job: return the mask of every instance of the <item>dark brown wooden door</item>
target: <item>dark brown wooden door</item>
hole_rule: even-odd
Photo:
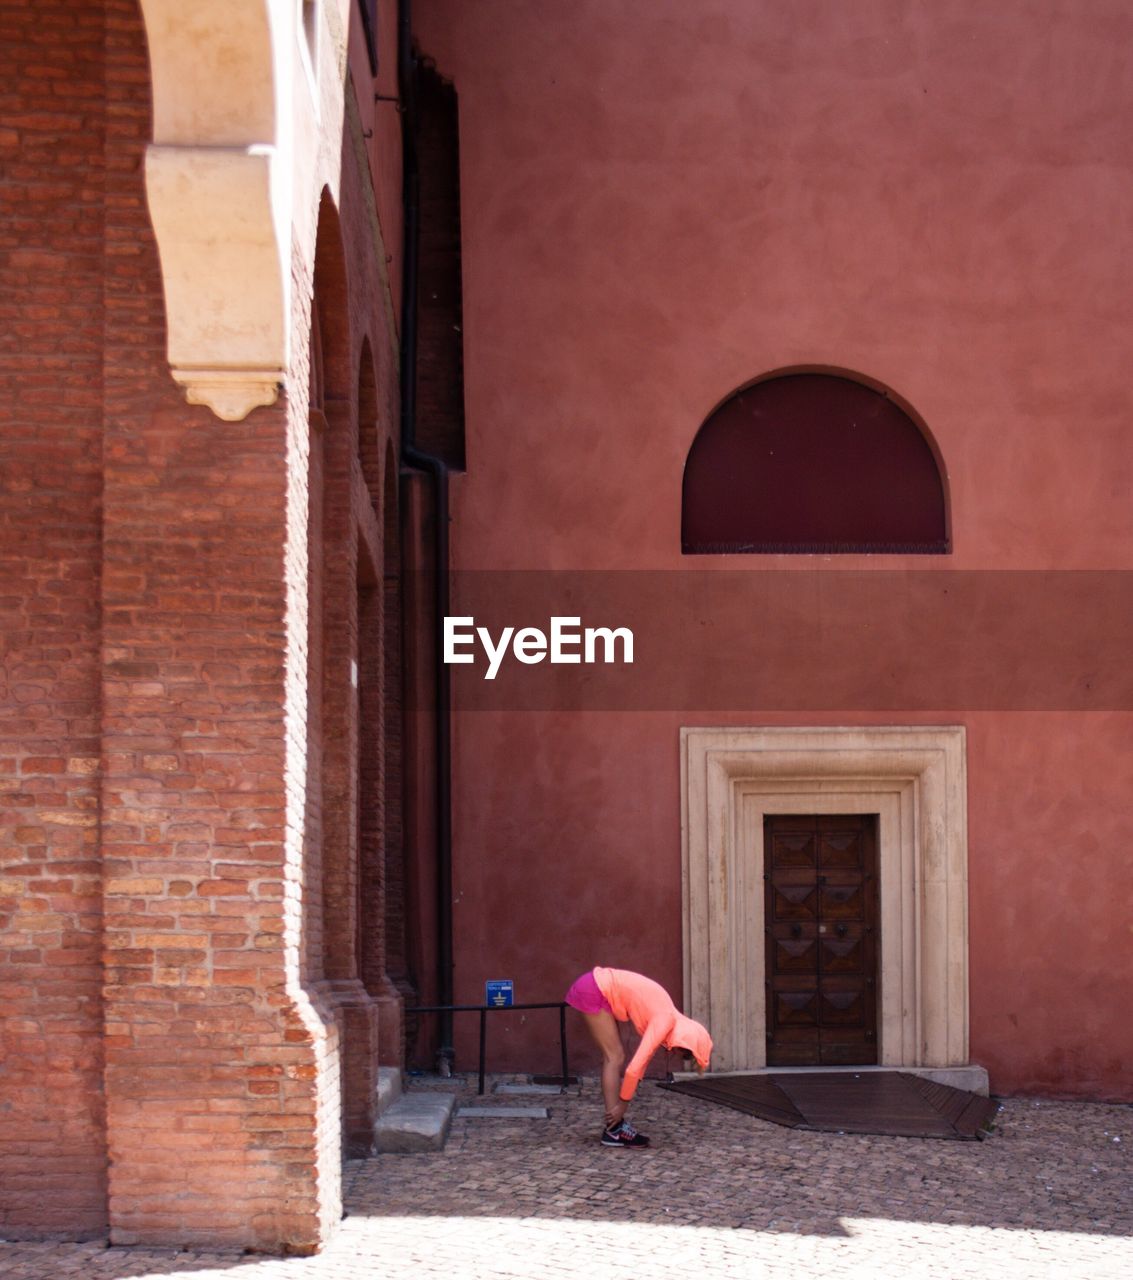
[[[766,816],[764,822],[767,1045],[769,1066],[855,1064],[877,1063],[877,964],[878,942],[877,815],[819,816]]]

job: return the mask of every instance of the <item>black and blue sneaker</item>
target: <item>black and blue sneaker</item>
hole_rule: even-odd
[[[601,1144],[605,1146],[620,1147],[643,1148],[649,1145],[649,1138],[639,1133],[625,1120],[604,1130],[601,1137]]]

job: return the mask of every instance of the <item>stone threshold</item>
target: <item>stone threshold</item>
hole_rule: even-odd
[[[937,1083],[964,1090],[983,1096],[989,1096],[989,1080],[987,1070],[980,1065],[937,1067],[892,1065],[882,1065],[791,1067],[767,1067],[752,1069],[709,1073],[705,1078],[719,1077],[778,1075],[827,1073],[854,1074],[882,1072],[898,1072],[922,1077]],[[673,1080],[695,1080],[701,1077],[695,1072],[673,1072]]]

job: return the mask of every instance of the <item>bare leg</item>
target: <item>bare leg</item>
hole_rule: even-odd
[[[603,1010],[594,1014],[582,1013],[592,1038],[601,1051],[603,1060],[601,1077],[607,1127],[620,1122],[626,1112],[626,1104],[619,1096],[625,1056],[617,1021],[609,1011]]]

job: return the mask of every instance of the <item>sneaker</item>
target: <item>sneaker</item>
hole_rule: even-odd
[[[603,1131],[601,1138],[601,1145],[616,1147],[628,1147],[641,1148],[649,1145],[649,1139],[635,1130],[629,1123],[624,1120],[618,1124]]]

